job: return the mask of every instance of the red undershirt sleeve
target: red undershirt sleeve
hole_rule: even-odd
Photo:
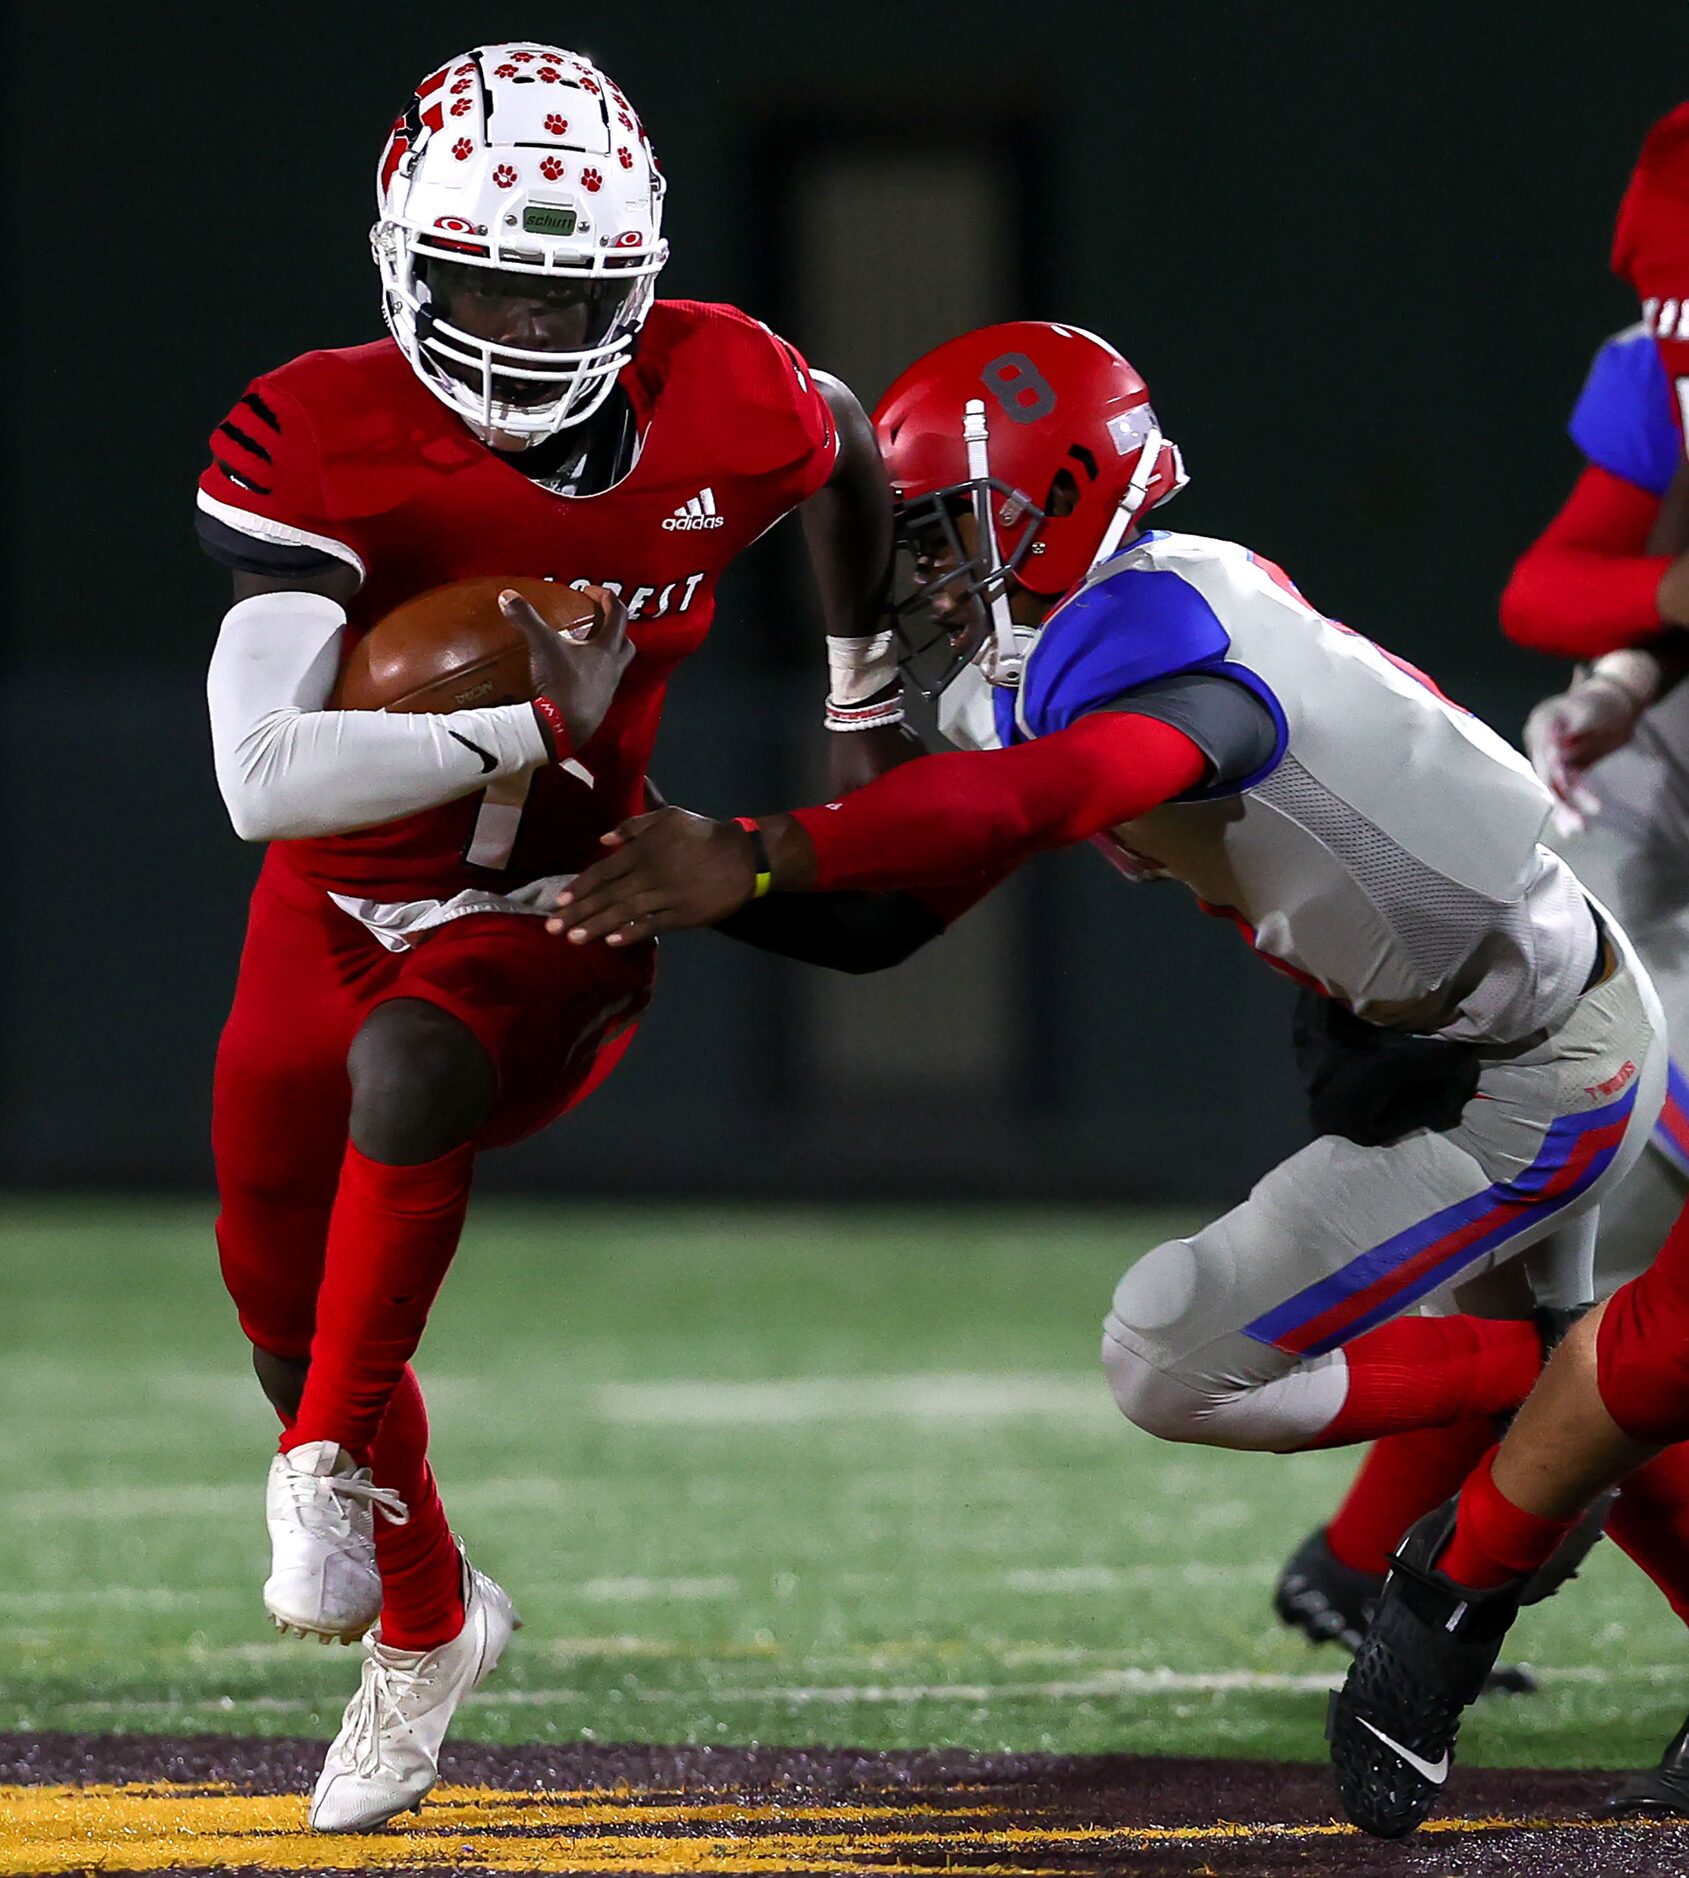
[[[907,763],[836,802],[795,812],[815,848],[817,888],[905,889],[1008,870],[1034,853],[1082,841],[1201,785],[1208,772],[1208,759],[1189,737],[1166,722],[1119,711],[1092,714],[1047,737],[1003,750],[935,755]]]
[[[1584,469],[1561,511],[1519,560],[1501,600],[1501,622],[1507,638],[1536,650],[1571,658],[1592,658],[1657,635],[1663,628],[1657,600],[1658,584],[1673,557],[1643,552],[1660,505],[1655,495],[1593,464]]]

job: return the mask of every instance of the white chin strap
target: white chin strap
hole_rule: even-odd
[[[1145,432],[1142,447],[1126,490],[1107,527],[1090,564],[1093,569],[1105,562],[1116,552],[1143,502],[1156,469],[1164,441],[1159,428],[1152,423]],[[1176,485],[1183,480],[1182,464],[1177,461],[1177,447],[1174,445]]]
[[[965,403],[963,417],[963,439],[967,454],[967,473],[973,488],[974,511],[979,553],[987,566],[1001,567],[1003,559],[997,538],[989,476],[988,436],[984,401],[975,398]],[[1025,659],[1008,606],[1007,581],[1002,579],[987,606],[992,635],[975,661],[990,683],[1008,688],[1018,684]]]

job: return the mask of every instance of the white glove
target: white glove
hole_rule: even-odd
[[[1553,823],[1562,834],[1580,833],[1600,810],[1600,801],[1587,782],[1587,773],[1594,765],[1627,743],[1657,688],[1657,668],[1648,660],[1656,682],[1650,682],[1648,672],[1617,663],[1647,658],[1646,654],[1622,653],[1601,661],[1565,692],[1542,702],[1532,711],[1525,725],[1525,746],[1535,772],[1554,796]]]

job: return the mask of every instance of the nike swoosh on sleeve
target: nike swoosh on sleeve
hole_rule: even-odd
[[[1440,1786],[1446,1782],[1450,1769],[1450,1757],[1446,1750],[1438,1762],[1429,1762],[1397,1742],[1364,1718],[1358,1717],[1362,1725],[1403,1761],[1433,1785]]]
[[[455,731],[448,731],[448,735],[468,749],[481,759],[483,773],[490,773],[497,765],[497,759],[492,753]]]

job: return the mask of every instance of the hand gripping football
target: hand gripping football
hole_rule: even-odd
[[[436,713],[531,701],[535,694],[526,642],[518,629],[505,620],[498,606],[499,593],[513,589],[524,597],[560,633],[590,625],[597,615],[590,597],[562,583],[533,578],[482,577],[448,583],[415,596],[383,616],[347,654],[328,706],[333,709]]]

